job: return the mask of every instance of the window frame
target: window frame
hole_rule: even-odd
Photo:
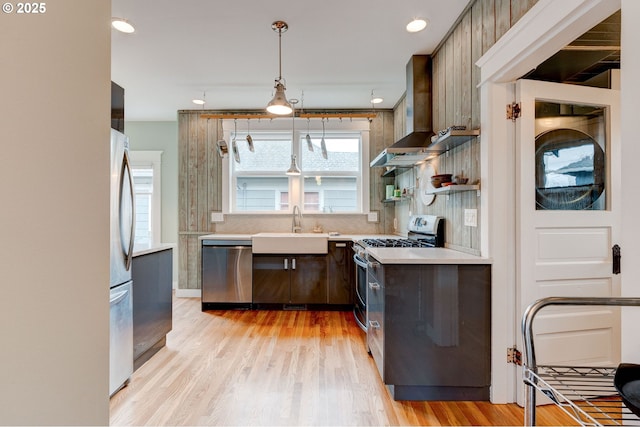
[[[162,238],[161,233],[161,226],[162,222],[161,213],[161,200],[162,196],[161,183],[161,178],[162,172],[161,163],[163,151],[143,150],[129,150],[129,157],[132,170],[138,168],[151,168],[153,172],[152,184],[153,188],[151,195],[151,211],[150,215],[151,229],[151,246],[156,246],[161,243]]]
[[[329,213],[314,211],[306,212],[310,214],[344,215],[365,214],[370,213],[369,190],[370,169],[369,164],[369,121],[365,119],[354,119],[348,120],[331,119],[325,121],[325,136],[353,136],[354,131],[360,134],[359,172],[309,171],[306,175],[304,169],[300,176],[287,176],[284,169],[280,174],[276,172],[268,176],[288,178],[289,206],[287,211],[234,211],[236,200],[236,192],[231,190],[231,185],[237,181],[229,162],[234,162],[230,146],[229,153],[222,160],[222,210],[224,214],[243,215],[257,214],[274,215],[291,214],[294,205],[298,205],[304,213],[304,204],[303,185],[305,176],[315,176],[310,173],[322,172],[322,176],[356,176],[357,210]],[[290,117],[266,121],[251,120],[250,127],[250,133],[274,133],[288,135],[291,139],[292,131],[292,122],[295,121],[293,135],[298,144],[293,144],[292,154],[296,155],[299,167],[301,167],[301,151],[306,149],[304,138],[308,134],[318,137],[322,135],[322,122],[318,119],[294,118]],[[231,141],[235,130],[241,136],[247,132],[247,120],[237,121],[233,119],[223,119],[222,124],[224,141]],[[261,172],[244,171],[241,175],[250,176],[266,176]]]

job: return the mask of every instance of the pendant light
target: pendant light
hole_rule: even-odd
[[[285,93],[286,88],[283,82],[282,75],[281,56],[281,39],[282,33],[287,31],[288,27],[287,23],[283,21],[276,21],[272,23],[272,29],[278,33],[279,41],[279,75],[275,82],[275,95],[266,108],[268,112],[278,115],[286,115],[292,113],[292,108],[289,102],[287,101]]]
[[[291,157],[291,163],[290,168],[286,171],[286,175],[293,176],[300,176],[301,172],[297,165],[296,160],[296,155],[292,153]],[[292,110],[293,114],[292,115],[292,152],[294,151],[295,147],[295,112],[296,111]],[[298,101],[295,99],[291,99],[290,101],[294,108]]]
[[[250,119],[247,119],[247,133],[246,140],[248,144],[248,147],[251,153],[255,151],[253,143],[253,140],[250,134]]]
[[[324,159],[328,159],[328,155],[325,140],[325,130],[324,117],[322,120],[322,129],[321,148],[322,156]]]

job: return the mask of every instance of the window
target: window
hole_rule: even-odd
[[[246,141],[247,131],[238,129],[236,133],[232,130],[239,127],[232,121],[225,121],[225,140],[230,141],[229,154],[225,159],[229,186],[222,186],[228,188],[226,212],[240,213],[261,212],[290,212],[296,204],[305,213],[362,213],[368,211],[368,192],[362,192],[361,188],[368,188],[368,156],[361,155],[368,152],[368,121],[343,123],[325,124],[324,138],[327,155],[326,160],[322,153],[322,142],[323,133],[317,126],[321,124],[318,119],[313,129],[310,121],[296,118],[296,128],[303,128],[294,132],[285,125],[292,126],[290,120],[274,120],[260,127],[252,122],[250,127],[254,150],[250,151]],[[291,166],[291,154],[296,155],[298,167],[302,170],[301,176],[288,176],[284,173]],[[294,145],[290,142],[294,134]],[[236,152],[240,162],[235,159]]]
[[[161,177],[161,151],[129,151],[135,195],[135,236],[134,245],[137,247],[148,247],[160,243],[161,239],[161,191],[160,187]]]

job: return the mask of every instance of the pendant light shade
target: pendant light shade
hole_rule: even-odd
[[[292,112],[292,108],[289,102],[287,101],[285,92],[286,88],[282,78],[282,60],[281,37],[283,32],[287,31],[288,27],[287,23],[283,21],[276,21],[272,23],[272,29],[278,33],[279,41],[279,75],[275,82],[274,89],[275,87],[275,94],[273,98],[269,103],[266,109],[270,113],[278,115],[287,115]]]
[[[290,168],[286,171],[286,175],[299,175],[302,173],[301,172],[297,165],[296,159],[296,155],[292,154],[294,155],[291,155],[291,163]]]
[[[292,109],[290,103],[287,101],[285,93],[285,87],[280,81],[276,80],[276,84],[275,86],[276,92],[273,99],[269,103],[267,107],[267,111],[273,114],[282,115],[286,115],[291,113]]]

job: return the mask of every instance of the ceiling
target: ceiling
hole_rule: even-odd
[[[112,0],[112,15],[128,19],[136,26],[136,32],[129,35],[112,30],[112,80],[125,88],[126,98],[125,118],[129,121],[176,121],[177,110],[203,108],[191,103],[192,98],[206,98],[205,109],[264,109],[272,96],[274,81],[278,76],[278,34],[271,29],[272,21],[285,20],[290,27],[282,36],[282,74],[287,86],[287,97],[301,99],[306,109],[369,109],[372,90],[385,101],[375,108],[392,108],[405,92],[405,66],[411,55],[432,53],[467,6],[470,0],[348,0],[325,0],[318,2],[295,0],[190,0],[186,2],[163,0]],[[423,17],[430,21],[427,29],[419,33],[409,34],[404,27],[414,17]]]
[[[268,2],[256,0],[190,0],[186,2],[163,0],[112,0],[112,15],[129,19],[136,27],[136,33],[128,35],[112,30],[112,80],[126,89],[126,120],[131,121],[174,121],[180,109],[243,110],[264,109],[273,95],[273,84],[278,75],[278,35],[270,28],[274,20],[285,20],[290,27],[282,36],[282,73],[287,86],[287,97],[301,99],[297,107],[312,109],[369,109],[372,91],[385,100],[375,108],[392,108],[405,92],[405,66],[411,55],[432,53],[467,6],[470,0],[449,0],[444,8],[441,0],[352,0],[348,1],[328,0],[310,6],[299,0],[275,0]],[[609,84],[605,71],[620,68],[620,39],[621,17],[618,11],[528,73],[524,78],[569,83]],[[429,19],[428,29],[412,35],[404,30],[404,26],[413,16]],[[201,108],[190,100],[204,96],[207,104]]]
[[[620,50],[621,12],[618,11],[588,31],[548,59],[524,77],[530,79],[567,83],[583,83],[588,82],[592,85],[601,86],[608,84],[608,79],[602,74],[611,69],[620,69]]]

